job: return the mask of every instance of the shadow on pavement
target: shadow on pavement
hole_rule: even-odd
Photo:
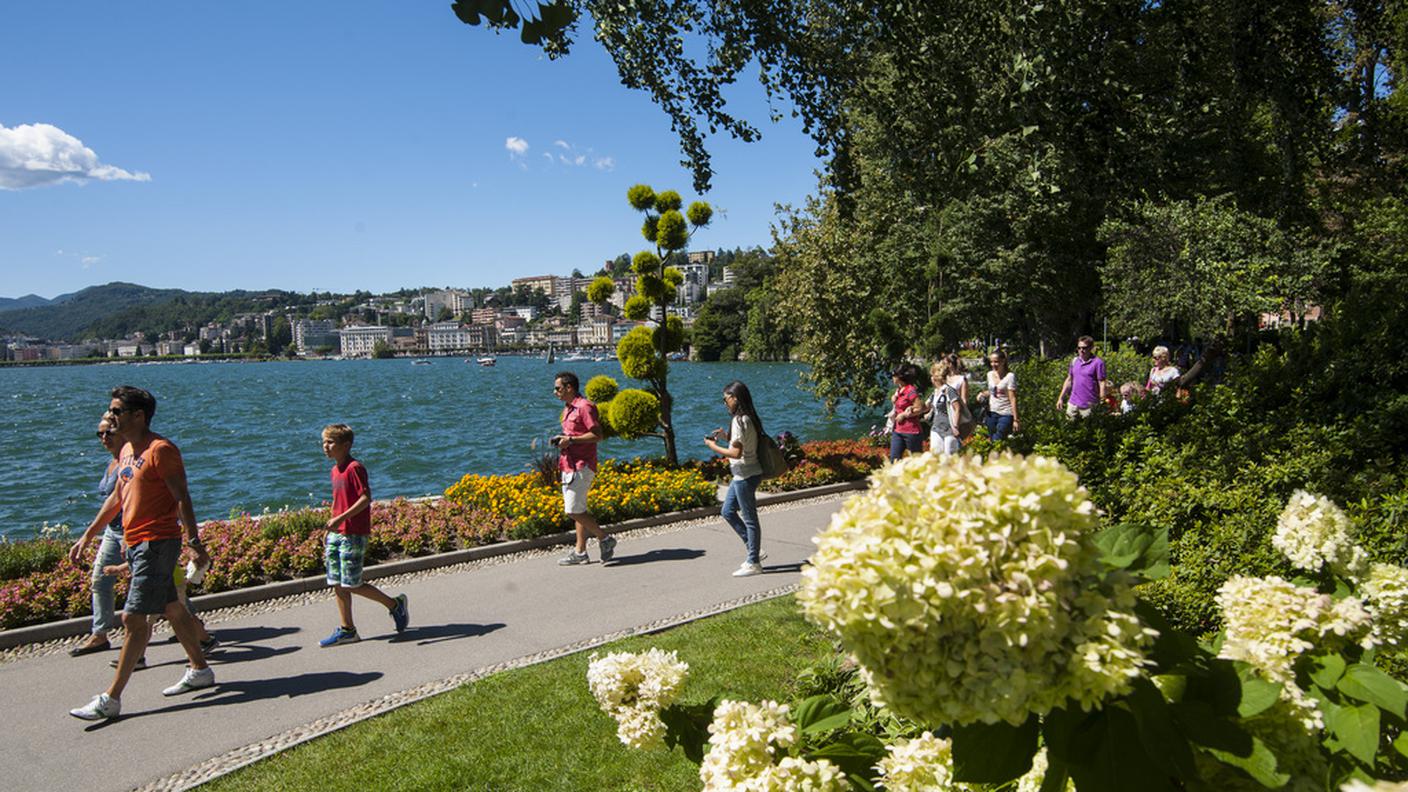
[[[764,574],[781,573],[799,573],[802,569],[803,563],[794,563],[792,564],[784,564],[763,566],[762,570]]]
[[[404,633],[381,636],[364,640],[383,640],[389,643],[403,643],[416,642],[420,645],[425,645],[463,638],[482,636],[506,627],[505,623],[481,624],[460,624],[441,624],[410,627]]]
[[[194,709],[236,704],[244,704],[267,699],[290,698],[337,689],[361,686],[375,681],[384,675],[380,672],[353,673],[349,672],[317,672],[288,677],[220,683],[211,688],[197,692],[192,700],[158,709],[128,714],[86,727],[84,731],[94,731],[116,723],[136,718]]]
[[[210,630],[211,635],[219,639],[222,645],[258,642],[280,637],[301,631],[300,627],[262,627],[222,628],[218,627]]]
[[[686,548],[666,548],[653,550],[642,554],[627,556],[617,556],[605,566],[625,566],[665,561],[679,561],[696,559],[705,555],[705,550]]]

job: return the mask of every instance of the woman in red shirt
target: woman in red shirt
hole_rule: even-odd
[[[892,379],[897,388],[891,397],[892,407],[889,417],[893,425],[889,456],[890,461],[898,460],[906,450],[916,454],[922,452],[923,430],[920,420],[923,405],[919,401],[918,389],[915,384],[918,372],[917,367],[910,363],[900,363],[892,373]]]

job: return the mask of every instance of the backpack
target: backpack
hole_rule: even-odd
[[[775,478],[787,472],[790,466],[782,450],[773,437],[759,433],[757,445],[757,453],[759,462],[762,468],[762,476],[764,480]]]

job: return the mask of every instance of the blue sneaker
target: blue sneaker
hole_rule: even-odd
[[[355,629],[348,629],[340,626],[327,637],[319,641],[319,646],[323,648],[358,642],[360,638]]]
[[[397,604],[390,612],[394,622],[396,633],[403,633],[407,627],[409,621],[408,598],[405,594],[401,594],[394,598]]]

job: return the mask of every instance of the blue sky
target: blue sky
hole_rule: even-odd
[[[638,216],[625,202],[625,189],[639,181],[695,197],[667,118],[643,93],[622,88],[611,60],[589,36],[567,58],[552,62],[516,38],[461,24],[443,0],[431,3],[312,2],[280,3],[12,3],[0,28],[0,234],[0,296],[55,295],[114,280],[190,290],[262,289],[384,291],[417,286],[498,286],[517,276],[596,269],[604,259],[643,248]],[[691,242],[692,249],[769,245],[774,203],[799,203],[815,186],[813,145],[791,118],[772,125],[759,87],[750,82],[738,85],[729,107],[761,128],[764,140],[750,145],[714,137],[715,188],[704,197],[722,213]],[[56,161],[84,178],[55,183],[33,165]]]

